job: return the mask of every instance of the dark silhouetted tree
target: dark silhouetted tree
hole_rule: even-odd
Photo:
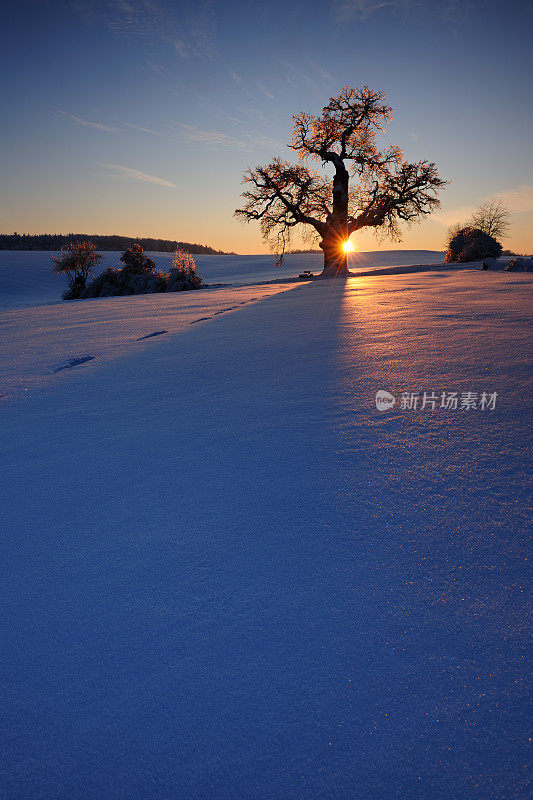
[[[151,272],[156,269],[156,264],[152,259],[145,255],[142,247],[139,243],[135,243],[123,252],[119,260],[123,265],[123,271],[128,274],[133,275],[140,275]]]
[[[445,262],[469,262],[476,261],[491,257],[498,258],[502,252],[502,245],[492,237],[481,230],[470,227],[465,227],[457,232],[450,240],[446,254]]]
[[[401,149],[393,145],[380,151],[376,144],[376,135],[392,117],[392,109],[384,103],[385,93],[365,87],[357,91],[346,87],[325,106],[320,116],[302,113],[293,117],[294,122],[291,148],[299,155],[300,163],[296,165],[279,158],[245,173],[243,182],[247,188],[243,195],[245,204],[234,213],[244,221],[259,220],[264,238],[274,244],[278,255],[277,263],[281,263],[293,229],[297,226],[307,226],[319,241],[324,257],[323,278],[348,274],[346,256],[343,247],[353,232],[368,227],[396,240],[400,239],[400,224],[413,222],[439,205],[438,190],[447,183],[439,178],[435,164],[426,160],[411,164],[404,161]],[[329,180],[305,166],[310,161],[334,168],[333,180]],[[358,179],[356,187],[350,188],[350,175]]]

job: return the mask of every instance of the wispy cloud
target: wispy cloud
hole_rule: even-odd
[[[433,220],[445,226],[449,226],[458,223],[466,223],[472,215],[478,205],[486,201],[494,198],[502,201],[507,208],[513,213],[528,212],[533,211],[533,185],[524,185],[511,189],[498,192],[493,195],[481,198],[477,204],[460,206],[455,208],[439,211],[432,215]]]
[[[108,168],[115,177],[119,177],[136,180],[159,185],[171,188],[176,188],[176,184],[166,179],[146,173],[142,171],[120,165],[103,162],[102,166]]]
[[[196,54],[189,42],[182,38],[179,37],[174,40],[174,48],[177,54],[182,58],[188,58]]]
[[[386,8],[395,13],[402,12],[405,16],[409,14],[436,13],[439,18],[452,23],[457,22],[458,17],[468,12],[472,4],[465,0],[441,0],[437,3],[433,0],[331,0],[331,7],[334,20],[338,25],[345,25],[355,20],[363,21],[382,9]]]
[[[177,134],[182,138],[211,149],[222,149],[229,148],[246,149],[246,142],[219,131],[201,129],[196,126],[183,123],[179,123],[174,127]]]
[[[249,116],[256,117],[263,123],[270,123],[269,118],[265,115],[261,109],[252,106],[248,107],[244,107],[235,105],[234,107],[237,112],[244,116]]]
[[[330,73],[321,65],[312,59],[308,58],[308,62],[321,76],[325,81],[332,82],[334,79]]]
[[[460,223],[465,223],[472,214],[476,207],[472,205],[465,205],[453,208],[441,210],[435,213],[431,217],[432,220],[446,227]]]
[[[257,134],[248,136],[249,142],[249,149],[274,148],[279,148],[286,147],[282,143],[270,137]]]
[[[133,37],[151,44],[165,44],[182,58],[197,57],[208,57],[214,54],[215,19],[211,0],[201,0],[187,10],[179,3],[165,5],[159,0],[75,0],[75,7],[85,18],[101,18],[115,34],[124,37]]]
[[[152,129],[135,124],[126,122],[121,123],[130,128],[146,133],[154,135],[161,135],[160,132],[156,131]]]
[[[69,113],[61,110],[58,113],[76,123],[81,126],[86,127],[97,129],[102,131],[114,133],[120,133],[116,128],[97,122],[91,121],[86,119]]]
[[[268,137],[254,134],[248,134],[240,139],[232,136],[220,131],[201,129],[193,125],[183,123],[179,123],[173,126],[177,135],[183,139],[211,150],[238,149],[238,150],[249,151],[266,147],[281,147],[280,143]]]
[[[121,131],[116,127],[109,126],[99,122],[95,122],[69,113],[61,110],[58,113],[79,125],[107,132],[116,133],[121,133]],[[121,122],[120,125],[127,127],[146,133],[154,135],[161,135],[159,132],[149,128],[132,123],[126,122]]]
[[[384,7],[398,7],[404,4],[404,0],[332,0],[332,9],[335,20],[340,24],[346,24],[356,19],[363,20],[367,18],[373,13]]]
[[[274,100],[275,97],[270,91],[269,92],[261,82],[257,82],[257,86],[261,93],[265,95],[268,99]]]
[[[496,194],[497,199],[500,199],[511,211],[516,213],[533,211],[533,185],[523,185],[514,189],[500,192]]]
[[[282,66],[285,71],[285,80],[291,88],[296,88],[298,83],[307,85],[317,97],[323,98],[324,91],[322,86],[305,71],[282,58],[278,58],[278,63]]]
[[[216,30],[215,17],[212,6],[211,0],[201,0],[194,5],[194,9],[185,15],[186,39],[189,43],[192,56],[201,57],[210,57],[214,55],[215,47],[215,36]],[[179,2],[176,5],[178,9],[182,6]]]
[[[230,76],[233,81],[238,84],[243,82],[242,81],[242,77],[235,72],[234,70],[230,69]]]
[[[163,64],[146,59],[145,62],[148,68],[152,71],[159,73],[163,73],[167,72],[167,68]]]
[[[205,96],[193,90],[189,90],[192,95],[198,100],[198,106],[208,112],[213,116],[227,121],[233,124],[240,124],[241,120],[233,114],[228,113],[225,109],[214,104]]]

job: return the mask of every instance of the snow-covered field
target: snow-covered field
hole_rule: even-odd
[[[59,300],[67,284],[65,278],[52,274],[51,253],[43,251],[0,251],[0,308],[17,307]],[[223,283],[242,284],[292,277],[307,269],[318,273],[322,270],[323,254],[296,254],[287,256],[281,269],[274,268],[274,255],[226,256],[194,256],[199,270],[209,284]],[[349,254],[350,268],[356,270],[410,264],[433,264],[442,262],[444,253],[435,251],[404,251],[400,250]],[[148,253],[160,269],[167,271],[171,268],[172,253]],[[101,269],[119,265],[120,252],[102,252]]]
[[[150,348],[162,337],[168,338],[199,322],[232,311],[281,291],[289,290],[294,284],[269,284],[257,286],[217,288],[183,293],[168,293],[43,304],[33,307],[0,309],[0,397],[26,392],[30,393],[42,385],[53,385],[69,379],[64,372],[71,360],[87,358],[101,363]]]
[[[50,305],[0,314],[5,344],[0,364],[10,383],[0,404],[3,541],[3,761],[0,794],[8,798],[238,800],[384,800],[507,800],[527,797],[525,769],[530,709],[525,688],[528,490],[531,407],[531,275],[434,268],[430,271],[301,284],[216,289],[179,296],[146,296]],[[441,392],[476,393],[477,409],[440,409]],[[402,409],[401,393],[435,392],[436,409]],[[394,408],[380,413],[373,400],[381,388],[396,396]],[[85,353],[95,359],[57,373],[52,370]],[[497,394],[495,410],[480,408],[482,393]],[[163,328],[167,334],[135,341]]]

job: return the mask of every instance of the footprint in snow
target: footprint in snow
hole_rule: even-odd
[[[53,374],[63,370],[72,368],[79,365],[95,359],[95,356],[85,356],[71,359],[56,369],[52,371]]]
[[[192,321],[188,324],[194,324],[201,321],[206,321],[213,318],[214,316],[222,314],[228,311],[237,309],[241,305],[245,304],[257,299],[255,297],[248,300],[241,301],[236,305],[219,310],[213,313],[211,316],[207,317],[200,318]],[[142,338],[148,338],[147,336]]]
[[[157,331],[147,335],[138,338],[136,341],[140,341],[146,339],[158,336],[164,334],[168,332],[167,330],[163,330],[161,331]]]

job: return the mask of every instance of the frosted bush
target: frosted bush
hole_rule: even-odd
[[[54,265],[53,273],[66,275],[69,283],[69,288],[62,294],[63,299],[76,299],[80,297],[85,289],[87,279],[98,265],[103,256],[96,252],[96,246],[90,241],[75,241],[70,243],[56,256],[52,255],[51,259]]]
[[[172,267],[169,273],[167,291],[173,292],[199,289],[203,284],[203,277],[197,272],[195,259],[189,253],[177,249],[174,255],[172,263]]]
[[[177,250],[173,257],[172,268],[168,274],[156,268],[155,262],[145,255],[140,245],[134,245],[122,254],[120,261],[124,266],[120,268],[109,267],[96,277],[85,287],[81,287],[76,297],[89,298],[112,296],[120,296],[141,294],[183,291],[197,289],[203,285],[203,278],[196,272],[196,264],[192,256],[186,252]]]
[[[131,274],[127,268],[120,269],[108,268],[93,280],[86,288],[81,295],[82,298],[88,298],[165,292],[167,288],[168,276],[160,270],[155,269],[139,274]]]

